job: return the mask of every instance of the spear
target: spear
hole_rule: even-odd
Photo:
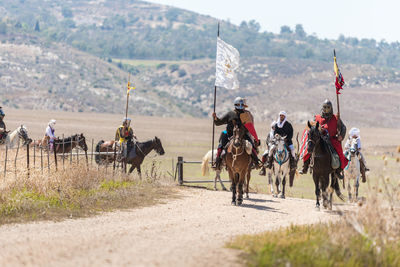
[[[212,118],[213,122],[212,135],[212,148],[211,159],[211,163],[214,164],[214,148],[215,130],[215,125],[214,118]],[[213,111],[215,114],[216,110],[216,99],[217,87],[215,84],[214,91],[214,102]],[[220,22],[218,22],[218,26],[217,37],[219,37],[220,33]]]
[[[129,102],[130,90],[134,90],[136,88],[133,86],[131,86],[130,81],[130,72],[129,74],[127,86],[127,94],[126,107],[125,118],[129,117],[128,116],[128,106]]]

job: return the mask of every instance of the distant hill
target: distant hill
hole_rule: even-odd
[[[48,40],[66,43],[80,50],[105,58],[155,59],[174,60],[189,60],[215,57],[215,42],[217,27],[217,20],[213,18],[177,8],[136,0],[53,0],[49,1],[41,0],[0,0],[0,15],[3,19],[3,26],[0,25],[0,34],[2,28],[6,27],[42,36]],[[400,68],[400,43],[390,43],[368,39],[360,39],[341,36],[336,40],[320,39],[313,35],[308,35],[300,24],[293,29],[282,25],[281,34],[275,34],[268,32],[260,32],[260,25],[255,21],[249,21],[237,26],[224,21],[221,26],[221,36],[240,50],[242,56],[273,57],[292,59],[309,59],[328,62],[332,59],[332,49],[336,47],[342,63],[365,64]]]
[[[161,116],[185,116],[202,117],[209,116],[212,110],[215,67],[215,41],[216,19],[175,8],[138,1],[106,0],[43,1],[35,0],[0,0],[0,104],[11,107],[42,110],[89,111],[118,113],[123,114],[125,106],[125,88],[129,72],[137,88],[131,97],[130,110],[133,114]],[[232,100],[238,95],[246,97],[257,120],[265,121],[267,125],[284,108],[293,122],[300,123],[313,118],[313,114],[319,112],[321,102],[326,98],[335,99],[335,91],[333,87],[332,48],[337,48],[341,68],[347,85],[341,97],[342,117],[349,126],[367,126],[400,127],[400,75],[397,44],[354,39],[322,40],[304,33],[298,28],[293,32],[283,27],[283,34],[260,33],[257,22],[244,23],[238,27],[225,22],[222,26],[222,37],[237,47],[241,54],[241,65],[238,73],[241,87],[237,92],[218,88],[217,111],[219,115],[232,108]]]

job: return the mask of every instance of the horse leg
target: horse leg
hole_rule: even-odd
[[[141,170],[141,166],[139,166],[141,165],[137,166],[137,170],[140,180],[142,179]]]
[[[358,194],[359,182],[360,178],[360,174],[358,171],[355,181],[355,186],[354,184],[355,190],[355,201],[359,200],[358,199]]]
[[[326,174],[323,178],[321,190],[322,191],[323,203],[324,208],[328,208],[329,204],[329,195],[328,191],[329,183],[329,173],[327,176]]]
[[[270,169],[268,172],[268,183],[270,186],[270,190],[271,194],[274,194],[273,181],[272,176],[272,172]]]
[[[249,199],[249,186],[250,176],[251,172],[250,174],[250,168],[248,172],[247,171],[247,175],[246,179],[247,177],[246,190],[246,199]]]
[[[127,174],[131,174],[135,168],[134,165],[132,165],[129,170],[129,173]],[[126,170],[126,164],[124,164],[124,169]],[[126,173],[126,171],[124,172]]]
[[[280,178],[279,180],[279,175],[278,173],[275,177],[275,183],[276,191],[274,195],[272,196],[274,197],[278,197],[278,196],[280,192],[279,187],[280,180],[279,182]]]
[[[282,181],[282,193],[280,197],[283,199],[285,199],[285,191],[286,179],[286,175],[284,175]]]
[[[319,200],[321,191],[320,190],[318,178],[314,172],[313,174],[313,178],[315,186],[316,203],[316,209],[319,210],[320,210],[320,205]]]
[[[345,179],[347,179],[347,183],[348,197],[348,202],[351,203],[352,201],[352,196],[351,189],[352,191],[350,181],[350,177],[346,178],[346,177],[345,175]],[[347,176],[349,176],[348,174]]]
[[[228,169],[229,175],[231,182],[232,201],[231,203],[232,205],[236,205],[236,188],[235,175],[231,169]]]
[[[220,183],[223,191],[227,191],[227,190],[222,181],[221,176],[220,177],[221,172],[220,170],[216,170],[216,176]]]
[[[240,176],[239,178],[238,185],[238,195],[237,204],[238,206],[242,205],[243,201],[243,192],[244,178],[243,180]],[[242,174],[243,176],[243,173]]]

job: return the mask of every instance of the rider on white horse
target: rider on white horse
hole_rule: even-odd
[[[366,161],[362,153],[361,152],[361,145],[360,130],[357,128],[354,127],[350,129],[349,134],[348,140],[346,142],[345,146],[346,154],[349,149],[350,149],[351,145],[353,139],[356,139],[357,143],[358,153],[360,156],[360,171],[362,175],[362,182],[366,183],[366,176],[365,172],[370,170],[366,167]]]
[[[274,134],[276,126],[276,121],[273,121],[270,126],[271,128],[269,133],[266,139],[266,143],[267,147],[262,156],[262,160],[263,166],[267,160],[269,153],[269,152],[273,146],[274,140]],[[264,165],[260,171],[259,175],[265,176],[266,174],[266,170]]]
[[[274,135],[277,134],[283,137],[286,137],[285,140],[286,145],[288,149],[289,149],[291,153],[289,155],[290,165],[291,169],[295,169],[296,167],[296,163],[295,159],[296,157],[294,147],[292,140],[293,134],[293,128],[290,122],[287,121],[287,113],[284,111],[280,111],[278,119],[275,124],[276,124],[275,128]],[[271,168],[272,167],[273,159],[273,153],[275,149],[275,145],[273,145],[269,151],[267,163],[267,168]]]
[[[49,145],[50,151],[53,151],[54,149],[54,140],[56,139],[55,132],[55,127],[56,121],[55,119],[51,119],[48,124],[48,125],[46,129],[45,135],[43,140],[42,145]]]
[[[5,118],[5,113],[3,111],[1,106],[0,108],[0,141],[4,139],[5,139],[6,135],[6,126],[3,120],[4,116]]]

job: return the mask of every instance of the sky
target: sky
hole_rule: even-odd
[[[229,19],[233,24],[239,24],[243,21],[255,20],[260,23],[262,30],[270,32],[279,33],[281,25],[289,25],[293,30],[296,24],[302,24],[305,31],[309,34],[315,34],[320,38],[337,39],[341,33],[347,37],[368,38],[373,38],[379,41],[383,39],[389,42],[400,41],[400,30],[399,26],[400,18],[400,1],[388,0],[335,0],[331,1],[323,0],[211,0],[148,0],[148,1],[177,7],[193,11],[202,14],[225,20]]]

